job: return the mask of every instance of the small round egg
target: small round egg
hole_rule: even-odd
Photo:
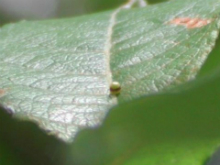
[[[113,81],[110,86],[110,93],[113,95],[119,95],[121,91],[121,86],[119,82]]]

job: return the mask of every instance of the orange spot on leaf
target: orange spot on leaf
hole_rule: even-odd
[[[181,25],[184,26],[189,29],[198,28],[208,25],[210,22],[211,24],[211,20],[209,19],[193,18],[185,17],[179,17],[181,18],[176,18],[170,21],[169,20],[169,24]]]
[[[0,97],[4,95],[5,95],[6,91],[7,90],[1,89],[0,90]]]

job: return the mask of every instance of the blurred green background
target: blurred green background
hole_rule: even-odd
[[[41,19],[56,18],[68,17],[86,14],[103,11],[111,9],[113,9],[126,2],[128,0],[0,0],[0,24],[2,25],[6,23],[13,22],[21,20]],[[152,4],[154,3],[166,1],[167,0],[151,0],[148,2]]]

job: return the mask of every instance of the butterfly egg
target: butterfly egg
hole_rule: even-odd
[[[121,87],[120,83],[115,81],[116,82],[112,82],[110,86],[110,93],[113,95],[119,95],[121,91]]]

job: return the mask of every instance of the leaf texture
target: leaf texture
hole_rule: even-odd
[[[153,93],[165,90],[194,78],[213,46],[218,35],[219,23],[220,1],[212,0],[181,1],[177,0],[157,5],[134,9],[122,9],[68,19],[17,23],[4,26],[0,31],[0,104],[17,117],[34,121],[50,133],[66,141],[71,141],[80,128],[94,127],[100,124],[109,109],[116,104]],[[123,89],[119,97],[110,95],[109,87],[112,81],[118,81]],[[185,18],[189,19],[188,22],[178,22]]]

